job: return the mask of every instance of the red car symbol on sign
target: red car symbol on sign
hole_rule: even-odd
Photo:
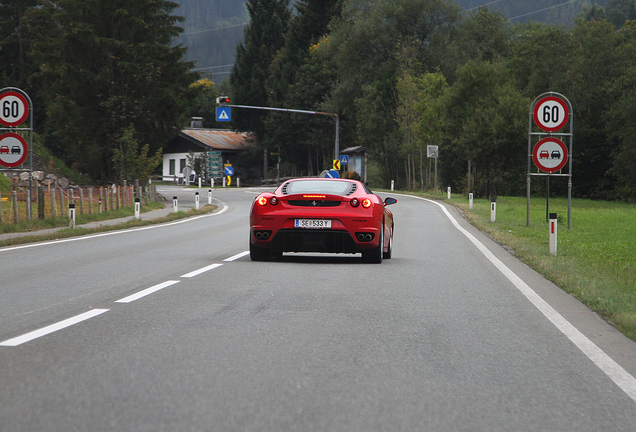
[[[545,159],[549,158],[549,152],[545,150],[542,150],[539,155],[540,159]]]
[[[7,153],[5,154],[9,154],[9,147],[7,146],[1,146],[0,149],[0,154]]]

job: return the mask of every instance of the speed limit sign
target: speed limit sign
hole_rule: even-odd
[[[560,98],[553,96],[547,96],[539,101],[534,108],[533,115],[535,123],[541,130],[548,132],[553,132],[562,129],[569,119],[569,110],[567,104]]]
[[[26,98],[19,93],[12,91],[8,91],[0,94],[0,123],[5,126],[12,127],[18,126],[24,122],[27,118],[29,113],[29,105]]]

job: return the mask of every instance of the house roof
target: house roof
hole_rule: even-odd
[[[244,150],[253,146],[253,142],[250,133],[246,133],[236,132],[229,130],[203,129],[199,128],[188,128],[180,130],[179,135],[191,142],[203,147],[207,146],[209,149],[236,151]]]
[[[349,147],[345,149],[340,151],[340,154],[345,154],[362,153],[366,151],[366,148],[362,146],[357,146],[353,147]]]

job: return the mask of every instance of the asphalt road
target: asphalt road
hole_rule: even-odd
[[[250,262],[248,254],[248,210],[257,190],[215,190],[216,213],[160,225],[70,239],[0,249],[0,431],[542,431],[633,431],[636,419],[636,345],[466,223],[456,211],[433,202],[400,195],[392,208],[396,221],[393,258],[378,265],[362,263],[359,255],[286,255],[280,262]]]

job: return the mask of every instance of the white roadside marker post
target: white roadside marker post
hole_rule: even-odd
[[[211,205],[212,203],[212,191],[210,188],[208,191],[208,205]]]
[[[451,200],[451,187],[450,184],[447,188],[447,199]]]
[[[176,213],[178,212],[178,203],[177,196],[173,196],[173,212]]]
[[[195,192],[195,210],[199,210],[200,208],[200,199],[199,192]]]
[[[494,223],[496,220],[496,200],[497,199],[493,198],[491,200],[491,223]]]
[[[549,213],[549,253],[552,255],[557,255],[557,234],[558,228],[557,230],[558,225],[557,220],[557,213]]]
[[[140,198],[136,197],[138,198],[135,198],[135,203],[134,207],[135,217],[136,220],[140,220]]]
[[[70,222],[69,227],[71,228],[75,228],[75,204],[71,202],[70,204],[69,202],[69,218]]]
[[[473,193],[469,193],[469,210],[472,210],[473,208]]]

